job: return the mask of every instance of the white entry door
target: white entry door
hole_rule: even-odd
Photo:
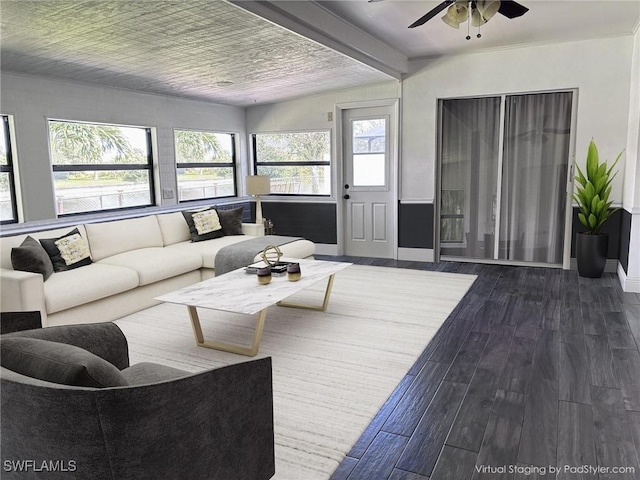
[[[343,157],[344,161],[343,190],[345,255],[384,258],[395,258],[395,233],[396,229],[395,206],[396,191],[395,184],[395,127],[394,108],[390,106],[343,110]]]

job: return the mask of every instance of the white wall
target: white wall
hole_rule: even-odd
[[[640,30],[635,33],[631,73],[630,104],[628,130],[623,198],[623,206],[625,210],[631,213],[631,225],[629,255],[626,275],[619,267],[619,272],[624,290],[630,292],[640,292]]]
[[[628,134],[626,150],[626,158],[623,199],[623,205],[626,210],[633,213],[640,214],[640,98],[640,29],[634,36],[633,52],[631,68],[631,78],[629,107]]]
[[[399,82],[391,81],[378,84],[336,91],[325,94],[316,95],[274,104],[264,105],[247,108],[246,125],[248,134],[263,132],[321,129],[332,129],[332,139],[335,139],[335,121],[328,121],[327,113],[333,113],[336,104],[367,101],[375,99],[384,99],[399,98]]]
[[[15,126],[16,156],[18,161],[24,220],[29,221],[52,219],[56,216],[53,186],[49,155],[47,118],[154,127],[158,146],[155,152],[159,176],[157,202],[166,205],[176,204],[177,199],[161,200],[161,188],[169,188],[176,192],[176,180],[173,135],[173,128],[180,128],[237,133],[240,140],[239,158],[246,169],[246,154],[245,109],[163,96],[146,94],[69,82],[3,73],[0,78],[0,113],[14,116]],[[239,179],[243,178],[243,172],[239,169]]]
[[[404,200],[433,200],[435,195],[437,100],[443,98],[578,88],[578,101],[576,143],[576,157],[581,166],[585,162],[587,146],[592,136],[596,142],[602,158],[612,159],[627,146],[627,127],[629,119],[629,98],[633,36],[518,48],[411,62],[409,75],[403,83],[403,98],[401,195]],[[619,203],[622,199],[622,173],[614,182],[612,198]],[[625,170],[621,158],[621,171]]]

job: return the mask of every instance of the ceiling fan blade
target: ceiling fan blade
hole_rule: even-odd
[[[446,0],[440,4],[409,26],[408,28],[414,28],[422,25],[432,18],[439,14],[439,13],[447,8],[451,4],[455,3],[455,0]]]
[[[524,15],[529,9],[518,3],[514,1],[508,0],[502,0],[498,12],[506,17],[512,19]]]

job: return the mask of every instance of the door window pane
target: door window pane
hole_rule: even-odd
[[[497,172],[499,148],[499,123],[500,97],[488,97],[490,98],[445,100],[441,102],[442,127],[441,136],[440,250],[442,255],[470,258],[493,258],[493,252],[495,221],[495,205],[497,190]]]
[[[377,186],[382,187],[386,186],[386,174],[387,170],[386,153],[386,121],[383,117],[379,119],[355,120],[352,123],[352,130],[353,134],[352,143],[353,154],[352,165],[352,182],[354,187]]]
[[[500,220],[500,249],[498,258],[502,259],[557,264],[561,264],[563,259],[564,231],[566,200],[566,186],[569,158],[572,92],[558,92],[553,93],[507,96],[505,110],[505,132]]]

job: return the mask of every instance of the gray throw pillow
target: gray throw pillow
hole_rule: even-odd
[[[243,207],[232,209],[217,209],[217,211],[223,231],[226,236],[237,235],[243,235],[242,228]]]
[[[52,239],[41,239],[40,242],[49,256],[56,272],[69,270],[91,264],[92,260],[90,256],[90,252],[87,244],[76,228],[61,237]]]
[[[31,338],[13,337],[5,337],[0,339],[0,362],[3,367],[26,376],[49,382],[73,386],[79,386],[99,388],[122,386],[127,386],[127,381],[117,368],[105,360],[81,348],[71,345]]]
[[[11,253],[11,262],[14,270],[38,273],[42,274],[45,282],[54,271],[52,262],[46,251],[39,242],[30,236],[27,236],[20,246],[12,248]]]

